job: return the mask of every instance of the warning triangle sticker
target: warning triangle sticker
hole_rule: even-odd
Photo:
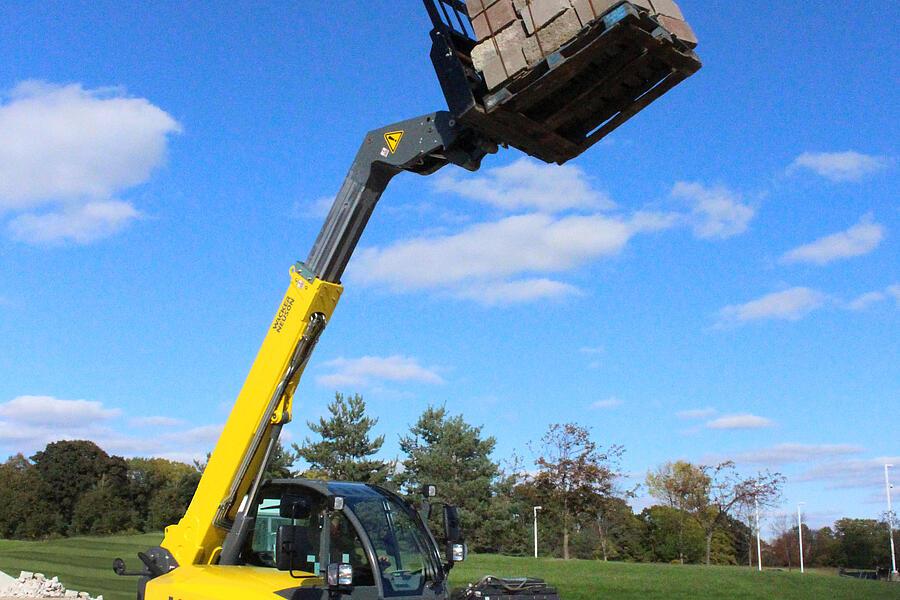
[[[405,131],[392,131],[394,132],[389,132],[384,135],[385,140],[390,150],[391,154],[395,153],[404,135]]]

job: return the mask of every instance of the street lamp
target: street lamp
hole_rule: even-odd
[[[798,523],[799,543],[800,555],[800,571],[802,575],[805,572],[804,567],[803,540],[802,527],[802,519],[801,506],[806,504],[803,502],[798,503],[797,509]]]
[[[538,511],[542,510],[542,506],[535,506],[533,510],[534,516],[534,557],[538,559]]]
[[[755,499],[756,517],[757,541],[758,565],[758,571],[762,572],[762,564],[761,557],[762,559],[761,548],[761,531],[760,522],[759,503],[758,498]]]
[[[893,535],[893,516],[891,496],[891,492],[892,486],[889,479],[889,469],[893,467],[892,463],[884,465],[886,491],[888,507],[888,516],[889,534],[891,550],[892,566],[892,575],[895,579],[898,575],[894,542]]]

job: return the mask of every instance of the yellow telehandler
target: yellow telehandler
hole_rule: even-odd
[[[138,600],[321,600],[339,598],[354,600],[449,600],[448,574],[454,563],[464,560],[467,550],[456,507],[437,502],[438,488],[427,485],[416,502],[374,485],[303,480],[265,480],[263,473],[284,425],[292,419],[292,399],[308,361],[341,296],[341,277],[378,201],[391,179],[404,171],[426,176],[451,163],[475,172],[485,156],[509,145],[547,162],[563,163],[578,155],[701,67],[698,57],[642,8],[624,1],[528,72],[502,88],[489,91],[470,56],[476,43],[464,4],[459,0],[423,0],[433,25],[431,58],[450,109],[373,130],[365,138],[307,260],[291,266],[289,285],[184,517],[166,530],[162,545],[139,554],[143,570],[131,573],[120,558],[113,565],[117,574],[138,576]],[[433,507],[441,507],[443,524],[440,545],[428,526]]]

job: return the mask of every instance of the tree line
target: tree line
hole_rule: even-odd
[[[437,485],[442,500],[459,506],[468,543],[474,552],[531,555],[534,507],[542,507],[539,518],[540,553],[545,556],[622,561],[724,564],[755,564],[755,545],[751,516],[754,506],[774,507],[785,479],[778,473],[739,474],[733,462],[709,466],[680,462],[667,463],[646,474],[645,488],[658,503],[635,514],[629,504],[638,489],[625,487],[621,464],[625,448],[597,443],[588,428],[572,423],[550,425],[546,433],[530,447],[534,468],[527,469],[521,456],[502,462],[495,460],[496,439],[442,407],[428,407],[399,441],[401,455],[393,461],[379,458],[386,438],[374,433],[379,420],[367,414],[362,396],[336,394],[326,416],[308,424],[313,435],[287,448],[279,445],[266,471],[270,478],[302,477],[378,484],[412,497],[426,484]],[[17,454],[0,467],[0,538],[30,539],[80,534],[101,535],[137,531],[157,531],[177,521],[184,512],[202,475],[203,463],[189,465],[158,458],[126,458],[111,456],[90,441],[59,441],[28,458]],[[876,550],[888,530],[878,522],[844,519],[831,528],[805,532],[807,566],[883,567],[883,552]],[[789,566],[799,550],[790,546],[793,533],[787,525],[765,549],[764,564]]]

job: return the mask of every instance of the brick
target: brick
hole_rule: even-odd
[[[661,15],[685,21],[684,15],[678,5],[672,0],[650,0],[653,6],[654,12]]]
[[[472,19],[499,0],[466,0],[467,12]]]
[[[650,1],[651,0],[627,0],[638,8],[646,11],[655,14],[655,11]]]
[[[472,19],[472,23],[475,34],[478,41],[484,40],[498,33],[517,20],[517,16],[513,6],[512,0],[500,0],[476,17]]]
[[[533,35],[537,31],[548,25],[552,21],[567,10],[571,9],[571,5],[568,0],[526,0],[523,2],[517,2],[520,14],[529,35]]]
[[[571,9],[562,14],[542,29],[538,31],[537,36],[539,44],[544,56],[548,55],[553,52],[576,36],[581,30],[582,26],[574,9]]]
[[[698,44],[698,40],[693,30],[689,24],[679,19],[676,19],[663,15],[657,17],[661,25],[672,34],[691,48],[695,48]]]
[[[601,17],[613,7],[621,2],[621,0],[572,0],[572,4],[583,26],[587,26],[599,17]]]
[[[475,66],[484,76],[489,89],[493,89],[529,67],[523,48],[528,42],[522,24],[515,24],[503,31],[493,38],[484,41],[476,46],[472,52],[472,59]]]

